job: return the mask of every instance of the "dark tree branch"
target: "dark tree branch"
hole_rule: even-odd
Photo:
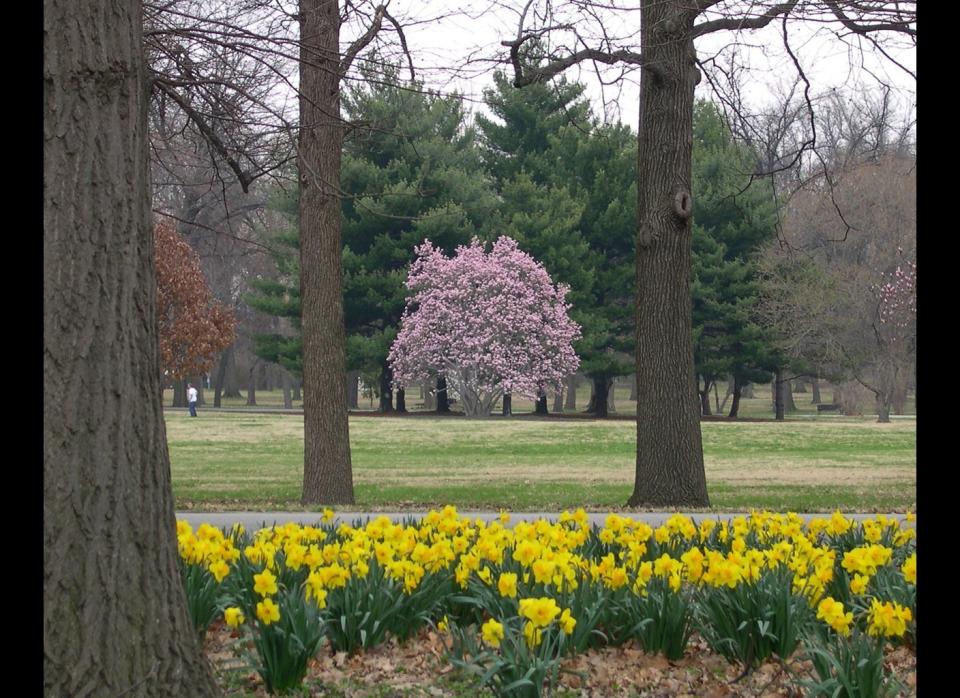
[[[766,26],[777,17],[788,14],[796,5],[798,0],[791,0],[771,7],[764,13],[755,17],[724,17],[703,22],[694,26],[692,33],[693,38],[714,32],[727,30],[734,31],[758,29]]]

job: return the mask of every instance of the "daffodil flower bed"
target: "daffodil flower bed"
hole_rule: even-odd
[[[609,514],[603,527],[590,527],[585,511],[563,512],[556,521],[519,522],[509,527],[509,513],[491,523],[460,516],[452,506],[400,524],[381,516],[363,525],[333,524],[329,509],[318,527],[287,524],[249,533],[237,527],[227,533],[204,523],[195,530],[180,520],[177,532],[190,613],[201,635],[220,616],[249,648],[249,661],[272,694],[297,688],[326,638],[330,651],[351,653],[414,637],[426,627],[446,635],[447,659],[498,695],[537,696],[558,683],[563,662],[589,651],[632,644],[675,661],[684,655],[694,634],[728,662],[749,671],[771,659],[805,658],[809,671],[793,678],[812,695],[869,696],[893,694],[900,688],[884,666],[884,650],[892,646],[914,647],[916,636],[916,549],[914,517],[908,514],[905,523],[882,515],[858,524],[838,513],[804,522],[798,515],[757,512],[728,521],[694,520],[678,514],[656,528],[628,517]]]

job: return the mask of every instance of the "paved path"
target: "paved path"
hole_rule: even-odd
[[[248,531],[276,523],[296,522],[300,524],[317,525],[322,514],[318,512],[212,512],[177,511],[177,519],[183,519],[195,527],[201,523],[207,523],[221,528],[230,527],[239,521]],[[395,522],[408,518],[422,518],[426,512],[336,512],[335,520],[353,523],[358,520],[363,521],[385,515]],[[620,515],[643,521],[655,527],[663,524],[674,512],[616,512]],[[696,521],[706,518],[725,520],[738,516],[749,516],[749,512],[700,512],[685,514]],[[556,512],[511,512],[511,524],[523,520],[532,520],[540,518],[556,519],[560,515]],[[499,512],[483,511],[460,511],[460,515],[474,519],[479,518],[489,522],[498,518]],[[588,514],[590,522],[602,526],[609,512],[592,512]],[[855,514],[844,515],[857,521],[872,518],[875,514]],[[799,514],[805,520],[815,517],[829,517],[829,513]],[[904,521],[904,514],[887,514]]]

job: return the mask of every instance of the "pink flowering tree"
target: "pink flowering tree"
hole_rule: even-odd
[[[535,397],[548,387],[559,387],[562,381],[577,370],[580,362],[571,344],[580,337],[580,327],[569,318],[565,285],[554,285],[544,267],[518,248],[517,241],[503,235],[494,243],[489,254],[475,237],[469,246],[460,246],[451,259],[427,240],[416,249],[417,258],[411,265],[406,285],[410,292],[398,335],[391,348],[389,359],[397,387],[441,375],[459,396],[467,417],[487,417],[496,401],[506,393]]]

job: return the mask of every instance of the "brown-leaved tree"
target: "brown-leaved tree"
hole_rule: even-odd
[[[162,220],[155,225],[154,233],[157,294],[157,311],[162,371],[175,378],[203,374],[211,369],[219,354],[234,341],[236,323],[232,311],[222,303],[214,299],[201,269],[199,257],[183,236],[178,233],[173,223],[167,220]]]

